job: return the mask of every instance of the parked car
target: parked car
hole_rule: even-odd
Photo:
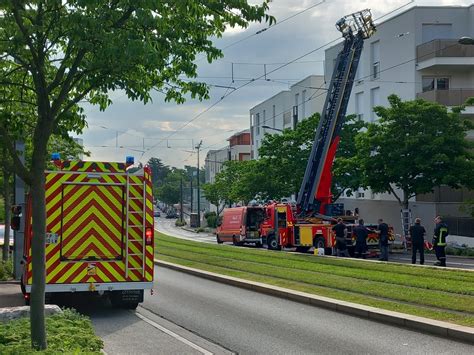
[[[169,210],[166,215],[166,217],[167,219],[178,218],[178,216],[177,212],[173,210]]]
[[[161,217],[161,215],[160,211],[156,208],[154,210],[154,217]]]
[[[0,225],[0,249],[3,248],[4,242],[5,229],[5,225],[1,224],[3,225]],[[13,230],[10,230],[9,246],[10,250],[13,250],[14,240],[13,234]]]

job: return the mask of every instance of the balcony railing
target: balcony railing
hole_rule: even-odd
[[[437,39],[422,44],[417,47],[417,62],[419,62],[434,58],[441,57],[474,57],[474,46],[464,45],[459,44],[457,40],[453,40]]]
[[[434,90],[418,93],[417,92],[417,97],[431,102],[436,102],[443,105],[448,106],[458,106],[464,104],[469,97],[474,97],[474,88],[464,88],[462,89],[458,89],[440,90]]]

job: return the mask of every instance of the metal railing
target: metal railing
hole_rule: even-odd
[[[462,45],[458,43],[458,40],[452,39],[437,39],[422,44],[417,46],[416,50],[417,56],[417,62],[419,62],[430,59],[438,57],[474,57],[474,46]]]
[[[464,217],[443,217],[443,221],[448,224],[449,230],[449,234],[454,235],[465,236],[470,237],[474,237],[474,218]]]
[[[464,104],[469,97],[474,97],[474,88],[455,88],[453,89],[441,90],[437,90],[437,89],[419,93],[418,92],[416,96],[427,101],[434,102],[447,106],[458,106]]]

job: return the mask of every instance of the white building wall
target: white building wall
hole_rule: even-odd
[[[224,147],[218,150],[211,150],[207,152],[205,163],[205,167],[206,183],[214,183],[216,174],[222,170],[224,162],[229,160],[229,147]]]

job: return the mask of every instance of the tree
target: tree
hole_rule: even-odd
[[[258,168],[266,172],[261,181],[262,194],[269,198],[278,199],[290,195],[299,191],[313,143],[315,132],[321,116],[317,113],[298,123],[295,130],[285,129],[281,135],[266,135],[259,150],[260,163]],[[353,115],[347,117],[342,129],[340,142],[333,167],[333,185],[334,201],[341,196],[344,191],[348,196],[361,185],[361,174],[353,158],[356,153],[355,137],[367,124]]]
[[[459,188],[463,185],[469,187],[474,187],[474,156],[471,150],[472,146],[466,138],[466,131],[472,128],[472,124],[460,114],[462,108],[454,108],[451,113],[442,105],[421,100],[403,101],[395,94],[388,97],[389,107],[375,106],[374,110],[380,118],[377,122],[369,124],[367,131],[359,135],[356,142],[358,151],[357,158],[363,172],[364,186],[369,187],[376,193],[389,192],[395,197],[403,208],[408,208],[408,200],[418,194],[431,192],[436,185],[447,185],[454,188]]]
[[[208,98],[208,89],[205,84],[187,80],[180,75],[190,78],[196,77],[196,55],[203,52],[209,62],[223,55],[208,38],[221,36],[228,26],[246,27],[250,21],[266,20],[272,23],[273,19],[265,14],[268,0],[262,0],[262,5],[249,5],[246,0],[186,0],[182,1],[134,0],[70,0],[66,2],[53,0],[1,1],[0,38],[2,71],[0,77],[3,89],[2,104],[9,104],[10,122],[2,120],[0,131],[13,158],[16,172],[31,188],[33,219],[32,261],[33,281],[31,293],[31,339],[33,348],[45,349],[47,345],[44,318],[45,263],[44,240],[45,232],[44,173],[48,142],[51,135],[58,132],[81,131],[85,124],[85,118],[77,104],[85,100],[104,109],[110,104],[109,91],[123,90],[130,99],[150,102],[152,89],[164,93],[166,100],[182,103],[188,93],[193,98]],[[26,108],[34,110],[34,126],[32,158],[28,169],[21,163],[16,155],[13,142],[20,135],[22,107],[13,109],[13,103],[19,103]],[[20,90],[22,95],[8,95],[10,91],[16,93]]]
[[[147,164],[150,166],[151,170],[152,180],[152,184],[154,188],[156,188],[162,184],[163,184],[164,180],[169,173],[170,169],[167,165],[163,164],[162,160],[158,158],[153,157],[149,159]]]

